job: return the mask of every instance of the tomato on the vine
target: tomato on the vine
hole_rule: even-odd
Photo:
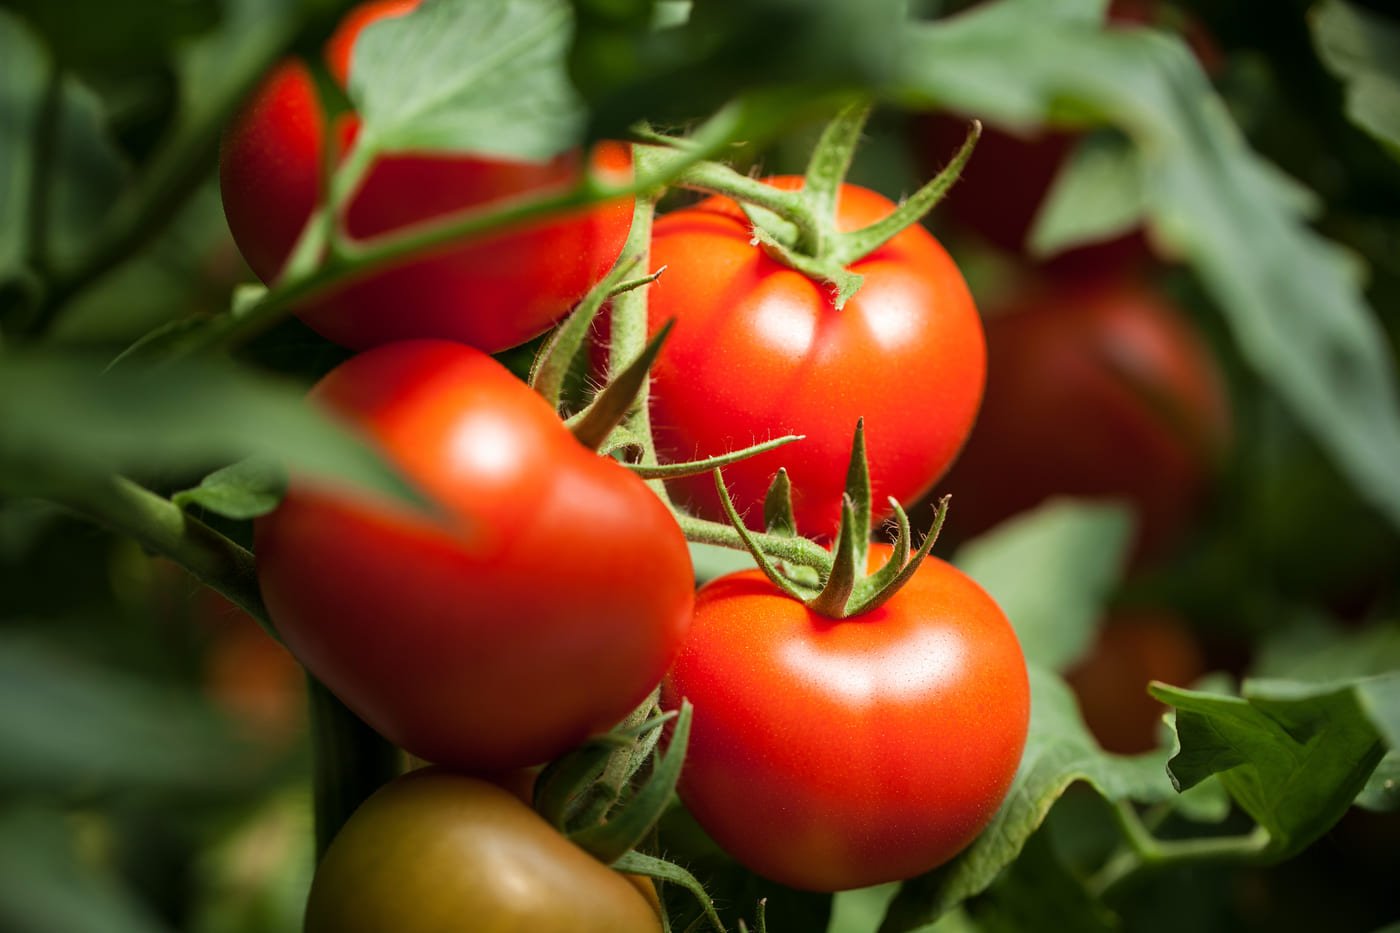
[[[457,340],[491,352],[514,346],[544,331],[567,312],[606,273],[619,254],[631,223],[631,203],[622,200],[520,227],[374,272],[296,309],[299,317],[330,340],[358,350],[398,339],[430,336]],[[223,140],[220,175],[224,206],[232,235],[255,273],[266,282],[275,281],[317,202],[325,146],[344,147],[358,129],[353,113],[330,122],[323,108],[309,67],[295,60],[277,68],[236,117]],[[342,221],[352,238],[369,238],[471,207],[484,206],[523,195],[568,188],[585,168],[581,154],[571,151],[539,164],[453,154],[401,154],[379,158],[348,206]],[[347,82],[353,43],[363,28],[378,19],[404,15],[417,6],[417,0],[390,0],[363,5],[350,13],[326,45],[329,71],[343,85]],[[622,144],[604,143],[589,159],[593,170],[619,181],[630,175],[630,157]]]
[[[1228,402],[1217,366],[1201,338],[1165,296],[1135,278],[1100,278],[1034,285],[1014,295],[987,321],[988,385],[979,422],[944,488],[954,496],[948,526],[957,535],[975,534],[1054,495],[1126,500],[1137,513],[1140,556],[1161,552],[1184,530],[1207,488],[1209,477],[1230,430]]]
[[[697,595],[694,624],[663,687],[663,702],[670,707],[687,697],[695,708],[680,795],[698,822],[729,854],[760,875],[800,889],[839,890],[907,878],[943,863],[960,851],[988,824],[1011,785],[1027,735],[1030,699],[1026,666],[1017,638],[999,607],[975,582],[950,565],[930,557],[883,606],[846,620],[829,620],[786,596],[759,571],[740,571],[707,584]],[[872,545],[871,567],[889,558],[889,546]]]
[[[567,840],[511,793],[484,781],[431,768],[406,774],[382,788],[361,805],[332,842],[315,875],[306,914],[306,933],[425,933],[444,930],[496,931],[515,930],[537,933],[658,933],[661,924],[655,908],[635,881],[617,873]]]
[[[665,673],[691,617],[693,577],[685,540],[670,513],[638,477],[578,443],[547,403],[493,359],[459,343],[426,340],[395,343],[361,354],[332,371],[312,392],[315,399],[367,434],[437,508],[432,515],[336,488],[294,482],[279,508],[256,523],[259,580],[274,623],[292,651],[333,693],[379,732],[423,759],[468,769],[498,770],[544,761],[616,723],[642,701]]]
[[[751,524],[761,520],[760,504],[778,467],[789,470],[798,531],[809,536],[833,536],[839,523],[841,496],[854,426],[863,417],[877,518],[888,515],[887,496],[908,503],[923,494],[951,464],[973,424],[984,384],[985,354],[981,324],[962,275],[938,242],[919,225],[909,226],[849,269],[865,277],[860,288],[841,310],[835,309],[831,287],[781,263],[753,241],[752,226],[733,200],[714,198],[658,219],[652,245],[653,269],[666,268],[648,294],[652,330],[673,318],[676,324],[653,370],[651,407],[658,451],[663,460],[681,461],[720,454],[788,433],[805,435],[805,440],[725,468],[735,505]],[[844,231],[861,228],[890,214],[895,205],[877,193],[847,183],[840,188],[836,224]],[[673,481],[672,490],[702,516],[721,520],[724,514],[709,476]],[[766,181],[785,190],[801,187],[801,179],[778,177]]]

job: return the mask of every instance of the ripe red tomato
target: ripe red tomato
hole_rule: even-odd
[[[443,930],[526,931],[533,933],[657,933],[661,927],[649,881],[636,882],[612,870],[567,840],[509,792],[483,781],[428,768],[405,775],[380,789],[356,811],[334,840],[316,872],[308,902],[305,928],[308,933],[424,933]]]
[[[986,363],[982,327],[965,283],[950,257],[930,234],[915,224],[850,268],[865,277],[861,289],[837,312],[830,287],[780,263],[752,242],[751,226],[732,200],[713,198],[658,220],[652,246],[653,268],[667,267],[648,295],[652,330],[674,317],[675,327],[653,370],[651,404],[658,450],[663,460],[678,461],[715,455],[789,433],[806,435],[803,441],[726,468],[725,477],[737,508],[758,528],[764,495],[779,466],[786,466],[793,484],[793,505],[799,531],[810,536],[833,536],[839,523],[841,499],[856,421],[864,417],[877,520],[885,516],[888,495],[906,503],[916,500],[948,467],[970,430],[981,397]],[[857,229],[886,216],[894,207],[884,196],[846,184],[839,198],[838,223],[843,230]],[[724,517],[711,477],[699,476],[673,482],[672,491],[700,515],[718,520]],[[767,179],[775,188],[798,188],[800,178]]]
[[[973,535],[1054,495],[1126,500],[1137,513],[1139,555],[1159,554],[1189,524],[1229,433],[1228,402],[1213,358],[1198,336],[1166,298],[1143,283],[1129,279],[1099,279],[1033,286],[1012,297],[1005,308],[987,319],[989,384],[978,424],[943,489],[953,495],[948,521],[954,537]]]
[[[1146,691],[1151,680],[1187,687],[1205,672],[1205,663],[1199,646],[1189,627],[1174,614],[1163,611],[1120,612],[1106,621],[1091,652],[1066,677],[1078,697],[1085,722],[1104,749],[1121,754],[1137,754],[1157,747],[1158,728],[1165,708]]]
[[[262,590],[275,625],[297,657],[350,708],[381,733],[422,759],[467,769],[501,770],[548,760],[621,719],[660,681],[691,618],[693,578],[685,540],[670,514],[647,486],[615,461],[597,456],[574,439],[547,403],[492,359],[471,348],[445,341],[406,341],[366,352],[335,369],[313,391],[313,396],[375,440],[392,462],[438,504],[437,519],[343,490],[295,482],[278,510],[256,523],[256,550]]]
[[[838,621],[819,616],[783,594],[757,570],[728,575],[703,587],[697,596],[694,624],[663,687],[663,702],[673,708],[685,697],[694,705],[694,719],[679,794],[696,819],[723,849],[759,875],[801,889],[840,890],[907,878],[944,863],[968,844],[996,813],[1017,769],[1028,729],[1029,689],[1025,663],[1015,634],[998,606],[975,582],[950,565],[930,556],[898,594],[866,615]],[[889,547],[876,544],[871,565],[888,558]]]
[[[357,350],[413,336],[450,338],[493,352],[522,343],[555,323],[608,271],[620,252],[631,222],[631,201],[619,201],[469,243],[429,257],[381,270],[297,309],[299,317],[329,339]],[[254,272],[266,282],[274,282],[316,203],[327,137],[346,143],[359,127],[354,115],[341,119],[330,133],[307,65],[293,60],[276,69],[233,121],[223,141],[220,170],[224,206],[232,234]],[[539,164],[455,155],[399,155],[379,159],[349,206],[343,222],[352,237],[369,238],[470,207],[572,185],[582,170],[582,156],[573,151]],[[365,4],[350,14],[327,44],[329,70],[343,84],[347,81],[354,38],[373,20],[409,13],[417,0]],[[621,144],[603,144],[593,153],[593,169],[619,180],[629,177],[630,156]]]

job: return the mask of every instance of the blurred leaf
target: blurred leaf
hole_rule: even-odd
[[[0,488],[41,492],[70,477],[145,471],[194,471],[256,455],[273,458],[299,473],[379,491],[409,501],[418,501],[411,488],[364,443],[305,402],[302,390],[217,361],[170,364],[151,370],[126,365],[104,373],[94,359],[73,355],[0,353]]]
[[[832,915],[826,933],[875,933],[884,916],[890,902],[901,886],[896,882],[871,887],[839,892],[833,896]]]
[[[1046,257],[1071,248],[1112,238],[1130,231],[1140,225],[1145,209],[1140,161],[1129,141],[1118,133],[1099,132],[1086,136],[1075,148],[1057,175],[1036,216],[1028,238],[1029,249],[1035,257]]]
[[[1178,787],[1188,788],[1215,773],[1234,800],[1271,834],[1266,857],[1280,860],[1300,851],[1333,826],[1358,795],[1386,750],[1376,725],[1363,706],[1362,694],[1373,690],[1398,697],[1399,672],[1374,685],[1366,683],[1306,684],[1295,681],[1249,681],[1240,698],[1154,685],[1152,694],[1175,707],[1180,749],[1167,765]]]
[[[744,3],[694,3],[684,23],[671,16],[659,29],[633,12],[635,5],[579,0],[579,25],[571,56],[571,77],[590,105],[593,136],[617,135],[641,118],[663,125],[682,123],[709,114],[740,92],[788,87],[814,98],[833,91],[874,89],[888,83],[904,5],[898,0],[750,0]]]
[[[743,570],[753,569],[756,565],[751,555],[747,551],[691,542],[689,547],[697,581],[702,584],[723,575]]]
[[[115,71],[152,70],[164,64],[176,44],[181,40],[208,30],[219,22],[220,4],[214,0],[125,0],[117,5],[89,0],[8,0],[8,4],[42,33],[51,50],[66,66],[86,71]]]
[[[60,76],[56,97],[50,102],[55,108],[50,151],[41,151],[38,142],[44,122],[43,113],[55,65],[25,24],[7,11],[0,11],[0,148],[0,164],[7,166],[0,178],[0,277],[14,273],[30,260],[64,259],[84,244],[126,179],[126,164],[107,134],[102,104],[88,88],[69,75]],[[31,243],[27,237],[36,230],[30,218],[39,205],[43,205],[42,243]]]
[[[1305,618],[1269,634],[1261,643],[1250,673],[1255,679],[1284,679],[1315,683],[1370,676],[1400,669],[1400,623],[1379,624],[1356,630],[1344,630],[1320,620]]]
[[[1164,770],[1165,751],[1133,757],[1112,756],[1099,748],[1082,722],[1074,696],[1058,676],[1033,664],[1029,670],[1032,694],[1030,730],[1021,764],[1007,797],[991,823],[971,845],[947,865],[905,883],[890,910],[882,933],[904,933],[931,922],[964,900],[984,891],[1005,867],[1015,861],[1026,842],[1042,824],[1049,810],[1071,784],[1083,780],[1111,801],[1163,802],[1176,796]]]
[[[1327,68],[1345,83],[1347,114],[1351,121],[1381,142],[1395,157],[1400,158],[1400,23],[1343,0],[1323,0],[1310,12],[1309,21],[1318,55]]]
[[[429,0],[410,15],[381,20],[367,27],[356,44],[348,91],[363,121],[360,140],[373,151],[449,150],[528,160],[544,160],[578,143],[584,115],[565,72],[565,58],[572,31],[572,11],[566,0],[496,0],[488,3]]]
[[[255,518],[268,513],[276,508],[285,493],[287,480],[286,471],[276,462],[261,458],[250,458],[211,473],[195,488],[176,493],[171,499],[183,508],[194,504],[231,519],[244,520]]]
[[[1368,780],[1366,786],[1356,800],[1357,805],[1370,810],[1381,812],[1393,812],[1400,809],[1400,751],[1392,750],[1386,754]]]
[[[985,895],[969,903],[968,911],[977,928],[985,933],[1021,933],[1029,930],[1052,929],[1060,933],[1107,933],[1120,927],[1118,920],[1109,910],[1092,898],[1083,885],[1062,862],[1051,843],[1048,832],[1040,830],[1028,840],[1020,855],[997,880]]]
[[[1131,533],[1131,519],[1126,509],[1116,506],[1057,500],[1011,520],[959,549],[954,562],[986,588],[1011,620],[1029,663],[1063,671],[1080,659],[1089,648],[1109,594],[1118,583]]]
[[[169,929],[107,870],[95,866],[82,856],[80,842],[69,819],[62,813],[38,807],[9,806],[0,808],[0,928],[15,933],[169,933]]]
[[[901,101],[949,107],[1001,124],[1027,128],[1045,123],[1109,123],[1124,131],[1138,148],[1151,231],[1175,253],[1187,256],[1225,313],[1244,356],[1324,446],[1359,490],[1400,526],[1400,401],[1387,341],[1365,301],[1342,250],[1313,233],[1278,181],[1278,172],[1248,149],[1191,53],[1180,40],[1147,29],[1100,30],[1047,13],[1052,4],[989,4],[940,22],[914,24],[904,31]]]
[[[143,678],[83,661],[20,635],[0,636],[0,740],[0,792],[33,791],[85,799],[121,791],[142,790],[198,796],[245,793],[265,775],[269,762],[250,754],[250,746],[238,737],[232,722],[195,693],[151,684]]]

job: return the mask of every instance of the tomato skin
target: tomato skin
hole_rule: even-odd
[[[1027,735],[1030,699],[1026,667],[1016,636],[999,608],[977,584],[950,565],[930,556],[907,585],[883,606],[864,616],[838,622],[822,617],[784,595],[756,570],[727,575],[703,587],[697,597],[694,625],[663,687],[663,703],[673,708],[685,697],[694,704],[694,719],[679,794],[697,821],[729,854],[760,875],[803,890],[842,890],[911,877],[945,862],[968,844],[993,816],[1011,784]],[[871,564],[887,559],[889,548],[876,545]]]
[[[524,342],[558,321],[609,269],[620,252],[631,224],[631,200],[621,200],[515,229],[373,273],[297,309],[298,316],[322,335],[349,348],[362,349],[401,339],[431,337],[454,339],[493,353]],[[281,65],[235,117],[223,140],[220,164],[221,191],[230,228],[248,263],[264,282],[274,282],[316,203],[325,146],[334,138],[338,147],[352,139],[359,125],[353,114],[329,128],[306,64],[294,61]],[[379,158],[349,205],[343,222],[352,238],[369,238],[468,208],[569,187],[579,178],[585,160],[575,151],[538,164],[454,155],[398,155]],[[327,44],[327,61],[333,75],[344,85],[354,40],[369,22],[410,12],[416,2],[367,4],[351,12]],[[591,168],[615,182],[630,177],[630,156],[624,146],[606,142],[593,152]]]
[[[1157,748],[1160,722],[1166,707],[1148,694],[1147,685],[1154,680],[1186,688],[1206,671],[1202,650],[1184,620],[1165,610],[1122,611],[1106,620],[1090,653],[1065,676],[1077,695],[1085,723],[1104,749],[1119,754],[1137,754]]]
[[[1222,379],[1208,349],[1173,304],[1147,284],[1133,279],[1104,278],[1033,286],[1011,297],[1003,309],[988,318],[989,382],[979,422],[944,488],[953,495],[948,526],[955,536],[973,535],[1054,495],[1128,501],[1138,517],[1138,556],[1158,555],[1182,534],[1206,492],[1215,464],[1228,442],[1230,414]]]
[[[930,234],[916,224],[849,268],[865,277],[862,287],[840,312],[833,307],[831,288],[779,263],[753,243],[749,224],[732,200],[713,198],[658,220],[652,244],[652,269],[667,269],[648,294],[652,332],[673,317],[676,324],[653,370],[651,407],[658,450],[663,460],[678,461],[715,455],[788,433],[806,435],[803,441],[725,468],[725,478],[737,507],[753,527],[759,527],[762,500],[777,469],[786,465],[793,485],[793,504],[799,532],[818,537],[835,535],[855,424],[864,417],[877,520],[888,514],[887,497],[913,502],[948,468],[971,428],[982,392],[986,360],[981,325],[967,287],[950,257]],[[887,216],[894,204],[872,191],[845,184],[838,205],[838,224],[846,231]],[[701,516],[722,521],[724,515],[709,475],[674,481],[671,491]],[[779,176],[766,183],[785,189],[800,188],[800,179]]]
[[[442,341],[407,341],[366,352],[335,369],[313,391],[313,396],[370,436],[400,470],[441,508],[437,521],[400,506],[329,488],[294,483],[280,507],[255,525],[261,587],[274,623],[295,655],[342,701],[382,734],[422,759],[470,770],[503,770],[545,761],[622,719],[660,681],[691,617],[693,577],[684,536],[657,497],[628,470],[578,444],[547,403],[492,359],[463,345]]]
[[[456,929],[485,933],[655,933],[661,928],[656,910],[635,885],[568,841],[510,793],[481,780],[427,768],[399,778],[379,790],[357,810],[332,843],[315,875],[306,912],[306,933],[425,933]]]

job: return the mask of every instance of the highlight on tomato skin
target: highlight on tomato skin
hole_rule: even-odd
[[[804,435],[802,441],[727,467],[724,474],[737,510],[757,529],[770,481],[781,466],[789,471],[798,533],[830,540],[837,530],[853,425],[864,418],[876,522],[889,516],[888,497],[912,504],[946,471],[972,428],[986,375],[982,325],[961,273],[939,242],[920,225],[911,225],[848,269],[865,277],[860,290],[837,312],[829,286],[779,262],[753,241],[751,225],[734,201],[713,198],[657,219],[652,245],[652,269],[667,269],[649,291],[649,327],[654,334],[667,320],[675,324],[652,372],[651,411],[658,452],[664,462],[715,456],[784,434]],[[895,205],[873,191],[847,183],[840,188],[836,225],[845,232],[887,217]],[[692,512],[711,520],[726,521],[711,478],[699,475],[667,484],[673,495]],[[801,179],[781,175],[763,181],[786,191],[801,187]]]
[[[1212,353],[1182,312],[1150,282],[1133,276],[1101,276],[1095,279],[1032,281],[987,316],[988,384],[979,419],[960,458],[938,491],[953,495],[947,526],[953,538],[971,537],[1056,495],[1125,502],[1132,506],[1137,523],[1136,554],[1140,560],[1162,555],[1181,539],[1203,506],[1231,441],[1230,403],[1222,375]]]
[[[526,225],[378,271],[296,309],[297,316],[328,339],[352,349],[365,349],[398,339],[447,337],[493,353],[521,344],[555,324],[608,271],[620,253],[631,223],[632,202],[627,198]],[[334,144],[342,153],[357,132],[358,120],[352,113],[331,121],[323,111],[311,73],[305,62],[292,60],[279,65],[234,118],[221,143],[220,186],[231,233],[252,269],[265,282],[275,282],[317,202],[325,147]],[[576,182],[586,168],[616,182],[631,177],[630,153],[623,144],[604,142],[586,156],[573,150],[539,163],[441,153],[392,155],[379,158],[348,206],[344,220],[349,236],[359,239],[389,233],[423,221],[525,195],[565,189]],[[346,83],[355,38],[372,22],[409,13],[418,5],[411,0],[365,4],[351,11],[326,45],[327,64],[336,80]]]
[[[255,523],[255,546],[260,584],[274,624],[294,653],[344,704],[387,738],[421,759],[473,771],[499,771],[544,762],[611,728],[646,698],[668,668],[692,615],[693,573],[684,537],[669,511],[637,475],[578,443],[548,403],[493,359],[467,346],[446,341],[404,341],[368,351],[339,366],[318,384],[311,396],[368,436],[436,508],[432,515],[339,489],[293,482],[279,508]]]
[[[825,619],[785,595],[758,571],[739,572],[712,581],[698,592],[693,625],[663,687],[663,705],[674,707],[684,697],[695,710],[686,762],[679,788],[680,798],[706,832],[731,856],[761,876],[798,889],[825,891],[843,890],[912,877],[944,863],[968,845],[991,820],[1008,790],[1020,761],[1029,725],[1030,697],[1026,666],[1016,635],[995,602],[976,583],[952,566],[931,556],[889,602],[867,614],[839,621]],[[889,547],[874,545],[871,568],[889,558]]]

